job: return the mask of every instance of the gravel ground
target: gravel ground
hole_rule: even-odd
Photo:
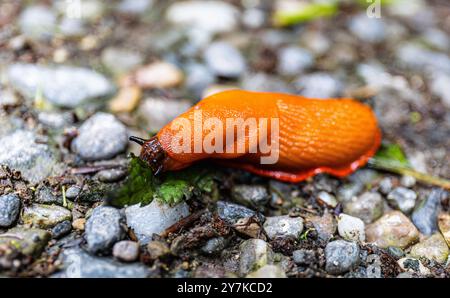
[[[346,277],[449,277],[450,199],[448,191],[412,178],[365,167],[343,180],[322,174],[298,184],[282,183],[236,170],[203,166],[215,173],[210,192],[190,192],[183,201],[173,199],[171,206],[155,199],[149,204],[110,207],[111,194],[118,191],[130,177],[130,153],[139,154],[139,147],[128,142],[129,135],[148,136],[207,94],[236,87],[250,90],[286,92],[313,97],[352,97],[371,105],[377,114],[385,143],[399,144],[414,170],[450,180],[450,7],[446,1],[395,1],[381,7],[381,18],[368,18],[365,8],[352,1],[340,1],[337,11],[331,16],[306,18],[302,23],[284,27],[273,25],[272,16],[295,10],[295,0],[220,1],[94,0],[73,1],[55,0],[31,1],[7,0],[0,4],[0,276],[43,277]],[[147,193],[139,193],[137,199],[149,197]],[[160,188],[159,197],[168,195]]]

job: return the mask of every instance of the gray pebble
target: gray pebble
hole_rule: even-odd
[[[411,219],[414,224],[421,233],[425,235],[430,235],[437,231],[437,218],[441,202],[441,198],[445,195],[445,191],[438,189],[433,189],[429,196],[419,204],[412,214]]]
[[[85,237],[87,242],[87,248],[90,252],[95,254],[100,253],[108,253],[114,244],[123,238],[125,234],[123,227],[123,216],[119,210],[112,207],[99,206],[101,207],[96,207],[86,223]]]
[[[306,97],[317,98],[331,98],[339,96],[343,89],[342,83],[333,76],[327,73],[317,72],[312,74],[304,75],[300,76],[294,84],[297,89],[302,95]]]
[[[269,201],[270,197],[266,187],[259,185],[234,185],[231,190],[233,199],[237,202],[240,203],[251,206],[258,207],[264,206]]]
[[[355,243],[342,240],[337,240],[328,243],[325,249],[326,264],[325,268],[328,273],[333,274],[341,274],[349,271],[356,268],[359,263],[360,259],[359,258],[360,250],[359,246]]]
[[[293,257],[293,261],[298,265],[310,265],[314,264],[317,260],[315,254],[316,253],[312,250],[301,249],[293,252],[292,257]]]
[[[120,241],[116,243],[113,247],[113,256],[122,261],[127,262],[131,262],[136,261],[139,255],[139,245],[137,242],[125,240],[124,241]]]
[[[212,255],[219,254],[225,249],[228,243],[228,240],[223,237],[215,237],[217,238],[212,238],[207,241],[204,246],[202,246],[201,250],[204,254],[208,255]]]
[[[287,216],[281,216],[267,217],[264,225],[264,229],[267,235],[270,239],[274,239],[278,237],[293,237],[297,239],[300,235],[303,230],[303,219],[300,217],[291,217]]]
[[[239,51],[231,45],[225,42],[214,42],[205,49],[204,56],[205,61],[208,66],[217,76],[224,77],[228,77],[233,78],[238,77],[243,74],[246,69],[245,61],[243,57]]]
[[[58,224],[52,228],[51,232],[54,239],[59,239],[68,234],[69,234],[72,229],[72,225],[71,221],[67,220],[64,221]]]
[[[21,203],[19,198],[17,195],[13,194],[8,194],[0,196],[0,228],[4,228],[9,227],[14,224],[18,217],[20,211],[20,207]]]
[[[225,221],[229,224],[236,224],[239,219],[244,218],[255,216],[256,216],[260,217],[258,213],[250,209],[240,205],[227,202],[223,201],[218,201],[217,204],[217,210],[219,217]]]
[[[122,169],[108,169],[110,170],[105,170],[98,172],[97,176],[100,181],[107,183],[111,183],[119,181],[123,179],[127,175],[127,171]]]
[[[414,208],[416,202],[417,196],[417,194],[413,191],[409,189],[402,187],[397,187],[388,194],[387,199],[396,207],[401,211],[406,214],[410,213]]]
[[[79,129],[79,135],[72,141],[72,150],[78,154],[83,160],[100,160],[109,159],[124,151],[128,144],[128,135],[126,127],[112,115],[100,112],[94,115],[83,123],[83,124]]]

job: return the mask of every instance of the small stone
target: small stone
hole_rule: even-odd
[[[62,197],[58,196],[53,193],[52,189],[46,186],[42,186],[37,189],[35,196],[35,200],[34,202],[42,204],[62,204]]]
[[[317,196],[317,200],[323,205],[330,206],[328,207],[334,208],[336,207],[338,203],[335,197],[332,195],[324,191],[321,191]]]
[[[293,257],[293,261],[298,265],[311,265],[315,263],[316,263],[317,259],[316,260],[315,252],[312,250],[301,249],[293,252],[292,257]]]
[[[397,247],[396,247],[391,246],[387,248],[387,252],[393,257],[397,260],[405,256],[405,252],[401,249]]]
[[[161,258],[170,254],[172,252],[171,251],[166,243],[161,241],[150,241],[147,245],[147,251],[149,255],[150,259],[155,260],[159,258]]]
[[[274,257],[274,253],[266,242],[260,239],[250,239],[243,242],[240,246],[240,260],[239,271],[241,275],[246,275],[251,272],[255,271],[264,266],[272,264]]]
[[[145,244],[149,242],[154,234],[159,234],[169,227],[190,214],[188,205],[184,202],[172,207],[166,204],[161,204],[154,199],[151,203],[145,206],[140,206],[140,204],[133,205],[125,209],[127,224],[134,232],[141,243]]]
[[[388,177],[384,177],[380,182],[380,185],[379,183],[381,193],[385,194],[386,195],[391,191],[393,186],[392,179]]]
[[[383,20],[378,18],[372,18],[368,17],[364,12],[363,14],[359,14],[351,18],[348,26],[351,32],[363,41],[370,42],[374,43],[383,41],[386,36],[386,28],[385,24]]]
[[[270,239],[274,239],[278,237],[293,237],[297,240],[301,234],[303,230],[303,219],[300,217],[291,217],[287,216],[281,216],[267,217],[264,225],[264,229],[267,235]]]
[[[117,182],[123,179],[127,175],[127,171],[122,169],[110,169],[106,170],[103,170],[97,173],[97,176],[99,180],[106,183],[110,183]]]
[[[39,256],[47,244],[51,237],[50,233],[44,230],[38,229],[33,229],[22,228],[16,227],[9,230],[5,233],[0,235],[0,244],[12,245],[25,255],[37,257]]]
[[[236,202],[255,207],[261,207],[268,203],[270,197],[266,187],[259,185],[236,185],[232,187],[231,193],[233,198]]]
[[[70,278],[143,278],[150,277],[151,272],[145,265],[139,264],[126,264],[118,262],[110,258],[95,257],[78,248],[72,248],[68,249],[64,249],[61,255],[62,271],[59,272],[53,275],[53,277]]]
[[[206,88],[210,85],[214,83],[215,79],[214,80],[214,75],[210,69],[202,64],[191,64],[186,68],[187,74],[185,84],[191,91],[195,93],[195,95],[201,97]]]
[[[329,213],[326,213],[322,216],[315,216],[309,219],[309,221],[313,224],[314,228],[317,232],[320,239],[327,241],[334,236],[335,233],[337,229],[337,225],[336,221],[333,216]]]
[[[382,276],[382,272],[381,268],[382,264],[380,258],[380,256],[376,254],[372,254],[367,256],[366,262],[368,265],[366,271],[367,278],[381,278]]]
[[[33,100],[38,92],[41,92],[43,97],[51,103],[59,107],[74,108],[92,99],[103,97],[111,94],[114,90],[113,85],[102,75],[90,69],[68,66],[58,66],[54,67],[39,65],[18,63],[10,66],[7,71],[8,78],[13,87],[14,87],[27,98]]]
[[[85,160],[98,160],[109,159],[124,151],[128,144],[128,135],[126,127],[112,115],[100,112],[94,115],[84,122],[83,125],[78,129],[79,133],[72,143],[72,150]]]
[[[148,131],[152,131],[156,132],[175,118],[189,109],[192,105],[190,101],[186,100],[179,100],[159,98],[146,98],[142,103],[139,108],[138,112],[140,117],[144,119],[145,127]]]
[[[342,93],[343,87],[341,82],[331,75],[327,73],[316,72],[311,74],[300,76],[295,83],[297,89],[302,95],[306,97],[317,98],[331,98],[339,96]]]
[[[450,73],[450,58],[446,54],[432,51],[425,48],[416,44],[408,43],[399,47],[398,47],[396,55],[399,61],[399,62],[412,69],[418,71],[435,73],[437,72]]]
[[[143,14],[150,8],[151,8],[154,3],[154,0],[123,0],[117,5],[117,10],[121,12],[121,13],[132,14]]]
[[[75,230],[84,231],[86,222],[86,219],[84,218],[79,218],[77,219],[72,222],[72,226]]]
[[[307,50],[297,47],[291,46],[293,47],[288,47],[284,48],[279,51],[278,62],[278,72],[283,75],[288,76],[298,75],[306,69],[310,67],[314,64],[314,58],[312,54]]]
[[[264,11],[260,9],[252,8],[253,9],[249,9],[245,10],[242,16],[242,23],[248,28],[255,29],[259,28],[263,26],[266,20],[266,17]]]
[[[438,72],[434,74],[431,81],[430,82],[430,87],[431,91],[435,96],[439,97],[444,105],[448,108],[450,108],[450,100],[448,95],[450,91],[450,75],[443,73]]]
[[[204,246],[201,247],[201,250],[204,254],[209,255],[213,255],[220,254],[226,247],[228,243],[228,240],[223,237],[215,237],[217,238],[212,238],[207,241]]]
[[[363,191],[364,187],[365,186],[361,183],[349,183],[351,184],[347,184],[342,187],[338,189],[337,198],[338,196],[339,201],[344,203],[349,201],[351,200],[361,192]]]
[[[20,208],[21,202],[18,196],[14,194],[8,194],[0,196],[0,228],[6,228],[12,226],[16,221],[20,212]]]
[[[50,112],[39,112],[38,117],[39,122],[43,124],[48,127],[55,129],[61,129],[73,123],[73,115],[72,113]]]
[[[222,201],[218,201],[217,204],[217,212],[220,218],[228,223],[232,225],[237,223],[239,219],[244,218],[246,218],[259,215],[256,212],[250,209],[240,205]]]
[[[388,194],[387,199],[396,207],[401,211],[406,214],[410,213],[414,208],[416,201],[417,198],[417,194],[413,191],[403,187],[397,187],[392,191]]]
[[[390,211],[375,222],[367,226],[366,231],[366,236],[367,242],[374,244],[382,248],[386,248],[390,246],[398,247],[403,249],[418,241],[419,237],[419,232],[407,217],[402,213],[398,211]]]
[[[415,258],[419,258],[419,259],[423,257],[428,259],[433,260],[441,264],[446,262],[449,254],[449,249],[446,242],[440,233],[436,233],[412,247],[410,252],[411,256]]]
[[[189,1],[174,2],[168,9],[166,15],[167,20],[172,23],[185,27],[209,32],[212,34],[214,33],[229,32],[234,30],[238,24],[239,11],[232,5],[223,1],[198,1],[193,0]]]
[[[123,228],[123,217],[119,210],[112,207],[101,206],[96,208],[95,208],[86,223],[85,237],[87,242],[87,248],[92,254],[103,253],[108,253],[114,244],[124,238],[125,232]]]
[[[102,51],[101,57],[102,63],[112,72],[116,75],[120,75],[125,74],[132,70],[138,66],[141,65],[144,60],[141,54],[137,52],[121,48],[109,47]]]
[[[72,200],[76,199],[80,193],[81,192],[81,188],[78,186],[70,186],[66,191],[66,198]]]
[[[406,175],[405,175],[401,177],[401,182],[400,180],[401,185],[407,188],[409,188],[413,187],[416,183],[416,179],[414,177]]]
[[[246,69],[246,64],[244,59],[240,52],[236,48],[229,44],[225,42],[214,42],[205,49],[204,56],[205,61],[208,66],[217,76],[230,78],[234,78],[238,77],[242,75]]]
[[[165,62],[157,61],[136,70],[133,77],[133,83],[140,87],[144,89],[159,88],[169,88],[174,87],[180,84],[183,80],[184,74],[175,65]]]
[[[413,258],[407,257],[406,257],[397,261],[397,262],[401,268],[401,269],[406,270],[413,273],[417,273],[422,275],[425,276],[430,274],[430,270],[423,265],[419,260]]]
[[[25,8],[19,17],[19,20],[18,20],[21,31],[27,36],[34,39],[42,40],[46,40],[50,39],[55,32],[56,26],[56,17],[50,8],[42,5],[34,5]]]
[[[441,202],[441,197],[445,195],[445,192],[439,189],[433,189],[429,196],[419,204],[412,214],[411,219],[416,227],[422,234],[426,235],[430,235],[437,231],[437,219]]]
[[[133,111],[137,107],[139,103],[141,98],[142,92],[140,88],[136,86],[125,87],[121,88],[119,92],[109,103],[109,109],[114,113],[129,113]]]
[[[341,274],[349,271],[356,268],[359,263],[360,259],[359,258],[360,250],[359,246],[355,243],[342,240],[337,240],[328,243],[325,249],[326,264],[325,269],[328,273],[333,274]]]
[[[341,213],[338,218],[338,229],[339,235],[345,239],[350,241],[363,242],[365,241],[365,227],[364,223],[361,219]]]
[[[426,30],[423,35],[424,40],[433,47],[442,51],[446,51],[450,49],[450,39],[447,34],[443,31],[439,29],[433,28]]]
[[[370,224],[375,220],[382,216],[384,208],[383,200],[380,194],[375,192],[366,192],[358,197],[354,197],[349,201],[345,203],[344,208],[345,213],[361,219],[366,224]]]
[[[12,169],[20,171],[23,177],[32,183],[38,183],[52,173],[56,164],[53,154],[48,146],[37,142],[37,136],[31,132],[23,130],[17,130],[10,134],[0,137],[0,164],[6,165]]]
[[[131,262],[136,261],[139,255],[139,245],[137,242],[125,240],[124,241],[120,241],[113,245],[113,256],[121,261],[127,262]]]
[[[266,265],[247,275],[246,278],[286,278],[286,275],[283,269],[278,266],[274,265]]]
[[[447,243],[450,247],[450,214],[446,213],[440,213],[438,219],[438,223],[439,229]]]
[[[70,211],[60,206],[55,205],[33,204],[24,208],[22,216],[22,220],[24,224],[29,225],[40,228],[50,228],[64,221],[69,221],[72,219],[72,215]]]
[[[86,29],[85,25],[81,19],[72,18],[65,16],[64,16],[60,22],[59,26],[58,27],[58,33],[61,33],[63,36],[68,37],[76,37],[78,38],[84,36],[86,33]]]
[[[294,89],[284,81],[276,76],[269,75],[265,73],[260,72],[255,74],[253,73],[244,75],[243,79],[241,84],[243,89],[251,91],[266,92],[294,93]]]
[[[69,234],[72,229],[72,223],[68,220],[66,220],[59,223],[55,226],[52,228],[51,233],[53,238],[55,239],[59,239],[68,234]]]

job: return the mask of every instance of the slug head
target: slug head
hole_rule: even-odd
[[[128,139],[142,146],[141,152],[139,157],[150,167],[155,175],[157,175],[165,170],[164,165],[168,158],[168,157],[165,151],[162,147],[156,135],[148,140],[146,140],[138,137],[132,136]]]

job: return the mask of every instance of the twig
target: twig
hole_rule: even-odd
[[[203,209],[203,210],[198,211],[182,219],[171,226],[161,233],[160,236],[165,237],[172,233],[174,233],[187,226],[188,226],[198,219],[206,210],[207,209]]]

